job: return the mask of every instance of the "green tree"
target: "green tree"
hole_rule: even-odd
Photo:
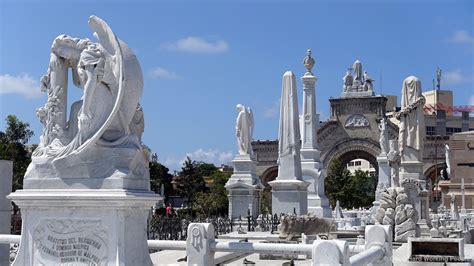
[[[31,161],[31,157],[26,145],[30,139],[34,134],[32,130],[29,127],[29,123],[23,122],[13,115],[8,115],[6,119],[6,128],[4,132],[0,132],[0,159],[13,161],[13,183],[12,190],[14,191],[23,187],[23,178],[28,166]],[[35,149],[35,146],[31,147]]]
[[[351,201],[348,208],[352,208],[366,207],[371,206],[375,198],[375,178],[369,175],[368,171],[363,171],[359,169],[354,172],[354,173],[351,177],[351,179],[346,189],[346,190],[351,196]]]
[[[325,193],[329,200],[331,206],[334,208],[338,199],[342,206],[347,206],[349,199],[350,195],[346,195],[345,186],[350,180],[351,176],[350,172],[346,169],[338,159],[333,159],[329,167],[327,176],[325,180]]]
[[[195,200],[193,204],[193,209],[198,215],[202,217],[206,217],[222,215],[226,215],[228,212],[228,204],[227,191],[225,185],[230,176],[230,174],[223,173],[217,170],[211,173],[212,182],[209,189],[208,193],[202,192],[198,192]]]
[[[192,161],[188,156],[183,164],[182,168],[178,175],[177,186],[177,192],[180,196],[188,198],[191,203],[193,202],[198,192],[202,192],[206,191],[206,187],[203,178],[200,174],[198,170],[198,164],[196,161]]]
[[[336,159],[331,162],[325,182],[325,191],[332,207],[334,208],[338,199],[341,206],[347,208],[370,207],[375,198],[375,185],[376,181],[375,177],[369,175],[367,171],[356,170],[354,174],[352,174],[344,167],[340,161]]]
[[[172,193],[172,186],[171,182],[172,180],[172,176],[169,172],[169,169],[163,165],[156,161],[152,161],[149,163],[150,177],[150,182],[151,190],[155,192],[156,193],[160,193],[161,188],[162,184],[164,188],[164,193],[165,201],[167,201],[167,197]]]
[[[218,170],[218,169],[215,165],[211,163],[207,163],[200,161],[198,162],[196,162],[197,174],[203,177],[211,176],[214,172]]]

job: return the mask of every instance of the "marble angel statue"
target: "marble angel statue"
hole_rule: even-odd
[[[41,89],[48,94],[47,104],[37,110],[37,114],[44,127],[38,147],[33,153],[32,160],[25,177],[26,186],[35,182],[27,179],[50,178],[97,178],[146,176],[146,161],[143,157],[141,138],[144,128],[143,112],[139,103],[143,90],[143,78],[139,63],[133,52],[125,43],[118,39],[109,26],[101,19],[95,16],[91,16],[88,23],[99,43],[64,35],[58,36],[53,42],[48,70],[41,80]],[[68,74],[71,69],[73,84],[83,91],[81,99],[72,103],[68,119],[67,114]]]
[[[238,113],[236,124],[236,134],[239,152],[240,155],[247,155],[245,154],[253,155],[253,152],[251,144],[252,140],[254,124],[254,119],[252,110],[248,106],[247,108],[241,104],[237,104],[236,108]]]

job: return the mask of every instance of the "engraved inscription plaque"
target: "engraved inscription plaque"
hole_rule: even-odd
[[[107,229],[102,225],[100,220],[92,219],[42,219],[35,228],[34,233],[34,238],[35,252],[34,257],[35,265],[106,265],[107,261]]]

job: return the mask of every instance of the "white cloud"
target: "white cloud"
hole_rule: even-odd
[[[450,70],[452,71],[447,71],[442,74],[442,84],[443,82],[447,85],[457,85],[470,82],[472,81],[473,77],[465,74],[463,74],[461,70]]]
[[[180,77],[179,75],[174,72],[168,70],[161,67],[155,67],[150,73],[151,77],[152,77],[156,79],[168,79],[170,80],[175,79],[179,79]]]
[[[204,39],[199,37],[190,36],[185,38],[177,40],[176,42],[171,42],[162,44],[161,47],[168,50],[179,51],[183,52],[196,53],[210,54],[217,53],[221,53],[226,51],[230,48],[226,41],[220,40],[214,42],[208,41]]]
[[[19,94],[24,96],[28,98],[37,98],[42,96],[40,89],[39,82],[27,74],[23,73],[17,76],[13,76],[6,74],[0,75],[0,94]]]
[[[454,43],[458,43],[465,44],[474,45],[474,38],[468,31],[464,30],[459,30],[455,32],[454,32],[450,39],[449,40]]]
[[[200,149],[190,152],[186,153],[186,155],[181,157],[169,157],[164,160],[163,164],[171,169],[176,170],[180,170],[182,165],[186,159],[186,157],[190,157],[193,161],[202,161],[206,163],[212,163],[218,167],[222,164],[226,164],[230,163],[233,158],[234,154],[230,151],[221,151],[217,149],[204,149],[200,148]]]
[[[471,95],[469,99],[469,100],[468,104],[472,106],[474,106],[474,95]]]
[[[277,117],[278,113],[279,115],[280,105],[280,100],[276,100],[273,104],[273,105],[268,108],[264,111],[264,117],[267,118],[272,118]]]

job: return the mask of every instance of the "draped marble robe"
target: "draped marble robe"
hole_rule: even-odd
[[[408,110],[410,111],[406,114],[400,116],[399,135],[399,149],[402,155],[407,146],[415,150],[419,151],[419,158],[422,158],[423,142],[425,127],[424,116],[422,106],[420,105],[412,109],[414,104],[422,98],[422,90],[420,81],[417,77],[409,76],[403,82],[401,97],[401,111]]]

